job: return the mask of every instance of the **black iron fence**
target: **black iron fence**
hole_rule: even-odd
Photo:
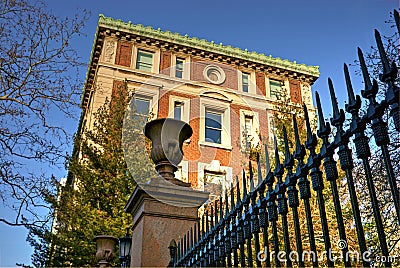
[[[284,128],[285,160],[281,163],[275,138],[275,168],[271,170],[268,156],[265,163],[267,174],[262,176],[261,164],[258,160],[256,185],[251,162],[247,174],[243,173],[241,187],[233,188],[205,212],[203,216],[177,243],[172,242],[170,248],[171,259],[170,266],[225,266],[232,267],[259,266],[297,266],[302,267],[309,265],[316,267],[323,264],[330,267],[336,264],[330,253],[333,247],[330,232],[337,232],[341,243],[338,247],[342,255],[341,264],[347,267],[354,265],[370,266],[375,264],[367,247],[366,240],[371,237],[364,232],[365,224],[360,211],[365,207],[357,198],[353,172],[354,167],[352,150],[348,147],[351,141],[355,147],[355,156],[361,163],[368,190],[369,199],[374,221],[374,227],[378,237],[382,265],[390,266],[397,256],[391,258],[375,187],[370,164],[371,149],[366,132],[367,124],[370,128],[376,145],[381,150],[383,163],[391,194],[392,208],[395,212],[395,221],[400,222],[400,197],[395,174],[393,166],[400,164],[391,162],[388,146],[391,142],[388,132],[388,122],[384,115],[388,110],[396,133],[400,130],[399,99],[399,88],[395,83],[398,69],[395,63],[390,63],[384,50],[379,32],[375,31],[375,35],[382,65],[382,73],[379,78],[387,87],[382,101],[377,101],[378,85],[376,80],[371,81],[361,50],[358,50],[359,60],[366,88],[361,93],[362,97],[368,100],[366,112],[360,116],[361,98],[354,94],[348,70],[345,64],[344,71],[347,86],[348,100],[345,109],[351,118],[349,126],[345,127],[345,111],[339,109],[331,80],[328,81],[333,109],[333,115],[330,121],[336,130],[332,135],[330,124],[324,118],[318,93],[316,95],[319,123],[317,134],[312,133],[307,107],[303,105],[307,135],[305,144],[301,144],[295,115],[293,121],[295,137],[295,151],[290,153],[287,136]],[[337,184],[339,177],[335,156],[336,151],[341,167],[345,174],[351,206],[352,225],[357,237],[359,254],[357,259],[349,260],[348,232],[344,218],[342,206],[343,202]],[[323,192],[325,185],[329,185],[335,214],[327,214]],[[316,237],[315,230],[316,220],[310,205],[317,200],[319,223],[321,236]],[[325,258],[319,258],[321,249],[316,248],[318,243],[323,243]],[[399,30],[399,13],[395,10],[396,23]],[[330,230],[332,219],[338,230]],[[299,210],[303,210],[305,217],[299,218]],[[269,148],[265,147],[267,157]],[[324,184],[323,177],[329,182]],[[316,148],[321,147],[318,154]],[[330,140],[329,135],[335,137]]]

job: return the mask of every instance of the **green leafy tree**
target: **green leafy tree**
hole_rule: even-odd
[[[111,101],[107,100],[103,106],[99,108],[95,116],[95,121],[92,128],[83,130],[82,135],[78,135],[76,141],[79,145],[79,154],[69,162],[69,171],[74,177],[74,184],[60,185],[60,197],[49,200],[54,209],[54,222],[51,230],[43,230],[31,229],[30,236],[30,242],[35,248],[33,259],[34,265],[59,266],[96,266],[97,262],[95,258],[96,248],[93,238],[97,235],[110,235],[121,238],[125,233],[125,228],[132,224],[131,216],[124,212],[124,207],[136,184],[133,178],[144,177],[150,177],[154,172],[146,150],[146,142],[141,130],[130,133],[132,142],[130,146],[135,149],[135,168],[129,173],[125,160],[121,140],[124,114],[130,100],[125,83],[119,83],[118,90],[114,91]],[[136,129],[143,126],[143,122],[137,122]],[[41,255],[45,251],[46,260]]]

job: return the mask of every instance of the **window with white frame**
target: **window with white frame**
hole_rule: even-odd
[[[281,81],[269,79],[270,91],[270,98],[278,100],[281,98],[281,95],[283,91],[282,85],[283,87],[283,82]]]
[[[132,101],[134,109],[134,116],[136,121],[137,119],[138,123],[138,124],[143,125],[146,123],[150,112],[150,108],[151,100],[148,98],[140,96],[135,96]]]
[[[190,103],[190,99],[179,96],[177,96],[171,95],[169,99],[169,115],[168,117],[183,121],[187,123],[189,123]]]
[[[182,58],[176,58],[175,65],[175,77],[179,78],[183,78],[184,66],[185,60]]]
[[[258,113],[253,111],[243,110],[240,111],[241,133],[241,138],[243,149],[253,149],[258,146],[259,142],[260,142],[259,133],[259,126]]]
[[[249,85],[250,78],[250,74],[246,73],[242,73],[242,91],[245,92],[249,92],[249,91],[250,83]]]
[[[230,128],[230,104],[221,99],[215,100],[216,99],[200,98],[200,135],[199,144],[202,145],[221,148],[228,149],[228,150],[232,149],[231,145]]]
[[[205,116],[205,140],[206,142],[210,142],[220,144],[222,143],[222,113],[217,111],[206,109]]]
[[[153,62],[153,56],[154,54],[155,53],[142,50],[138,50],[137,54],[136,63],[136,69],[145,71],[149,72],[152,72]]]
[[[209,198],[209,202],[211,202],[223,196],[226,190],[226,176],[225,172],[217,172],[209,170],[204,170],[204,189],[205,191],[210,193]]]
[[[178,120],[182,120],[183,110],[183,102],[177,101],[174,102],[174,106],[173,115],[174,119]]]
[[[243,133],[245,140],[245,146],[248,150],[251,146],[252,136],[253,117],[248,115],[245,115],[244,120],[244,135]]]

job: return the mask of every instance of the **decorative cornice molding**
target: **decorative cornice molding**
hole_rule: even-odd
[[[144,26],[141,24],[133,24],[130,21],[127,23],[121,20],[117,20],[100,14],[99,19],[98,26],[113,29],[119,31],[125,31],[137,35],[158,40],[189,47],[227,56],[236,58],[255,63],[263,64],[288,70],[316,77],[319,77],[319,66],[308,66],[305,64],[301,64],[277,57],[277,58],[253,51],[249,51],[246,49],[242,50],[242,49],[230,46],[231,45],[226,46],[221,43],[217,44],[213,41],[210,42],[204,39],[200,39],[195,37],[190,37],[187,35],[182,35],[178,33],[173,33],[169,31],[161,31],[161,28],[155,29],[150,26]]]
[[[121,20],[117,20],[100,14],[96,31],[93,42],[92,49],[84,86],[81,98],[81,108],[86,106],[88,98],[88,93],[93,83],[97,69],[102,46],[106,35],[108,36],[112,34],[118,38],[123,37],[128,40],[145,41],[148,45],[152,44],[164,49],[180,49],[186,53],[194,55],[205,56],[222,61],[251,68],[283,75],[289,75],[296,78],[313,83],[319,76],[319,66],[308,66],[305,64],[300,64],[295,61],[292,62],[286,59],[276,58],[252,51],[251,53],[246,49],[243,50],[229,45],[217,44],[213,41],[210,42],[206,40],[179,34],[168,31],[161,31],[161,28],[155,29],[150,26],[144,26],[141,24],[132,24],[132,22],[125,22]]]

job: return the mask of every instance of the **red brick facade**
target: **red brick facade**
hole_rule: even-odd
[[[266,89],[265,78],[265,74],[260,72],[256,72],[256,88],[257,86],[256,93],[258,94],[266,96]]]
[[[203,74],[204,68],[208,65],[213,64],[211,65],[216,65],[222,68],[226,75],[226,79],[225,80],[220,86],[225,87],[236,90],[238,90],[238,75],[237,70],[228,65],[218,64],[214,62],[207,61],[203,59],[194,57],[190,60],[195,63],[191,65],[191,71],[190,80],[192,80],[212,84],[207,80],[205,79]]]
[[[117,50],[115,60],[115,64],[127,67],[130,67],[131,65],[132,51],[133,44],[129,42],[125,42],[120,40],[119,42],[118,40]]]
[[[169,69],[171,66],[171,52],[162,51],[161,53],[160,66],[160,73],[168,75],[169,73]]]
[[[290,94],[290,96],[291,102],[296,103],[302,104],[302,98],[301,91],[300,82],[296,80],[289,80]]]

